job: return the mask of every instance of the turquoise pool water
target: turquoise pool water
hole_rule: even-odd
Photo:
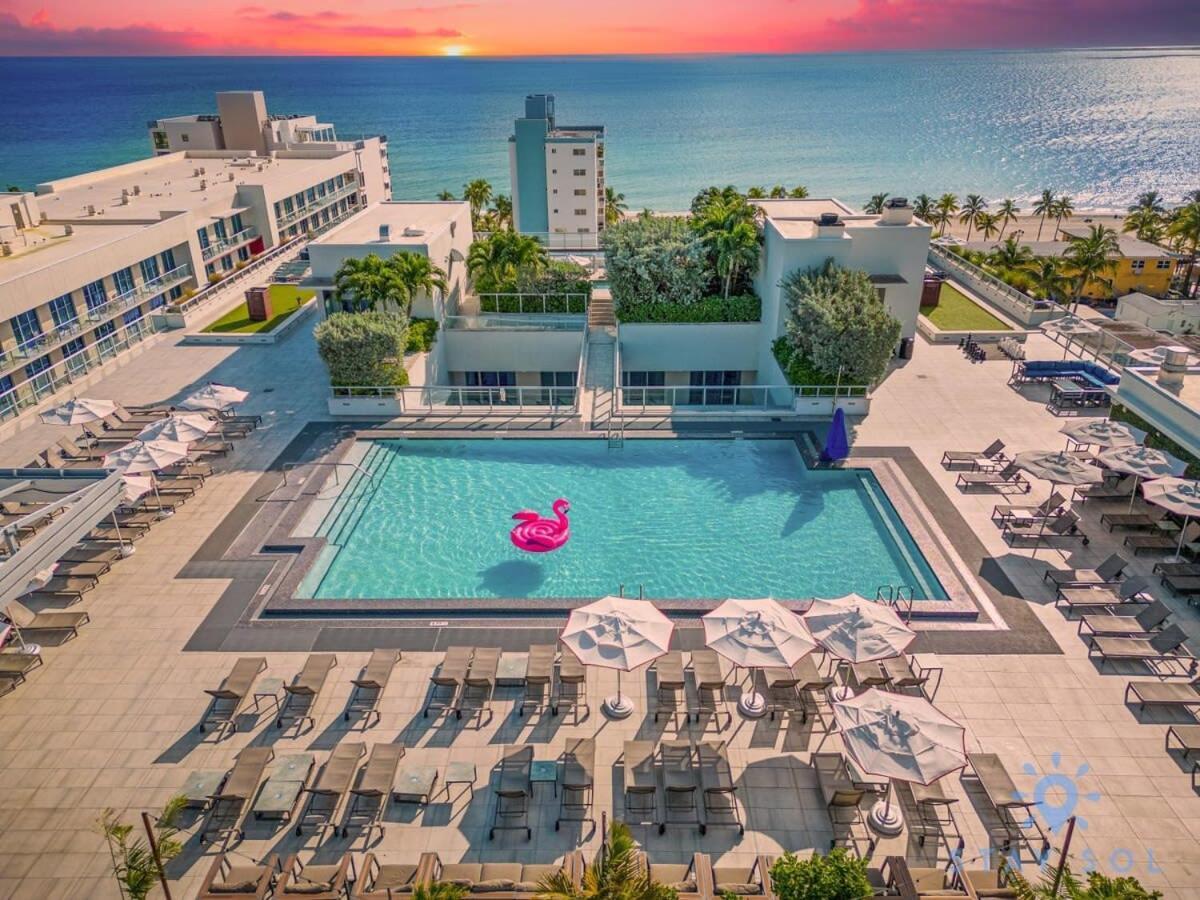
[[[357,474],[318,530],[330,542],[320,562],[310,571],[299,594],[319,598],[592,597],[615,592],[621,583],[632,594],[642,585],[650,598],[833,597],[855,591],[873,598],[880,585],[911,585],[917,599],[945,599],[946,595],[870,472],[809,470],[791,441],[629,440],[618,450],[601,441],[561,440],[375,441],[362,463],[370,478]],[[561,550],[544,554],[523,553],[509,542],[513,511],[530,507],[549,517],[551,503],[560,496],[570,500],[571,539]]]

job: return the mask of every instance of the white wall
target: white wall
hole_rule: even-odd
[[[574,143],[549,140],[546,145],[547,200],[550,232],[577,233],[581,227],[592,233],[597,231],[598,202],[597,195],[597,166],[596,143]],[[573,174],[576,169],[585,169],[585,175],[577,176]],[[574,149],[584,150],[583,156],[574,156]],[[575,215],[576,208],[586,210],[584,215]],[[583,196],[575,196],[574,190],[584,190]]]
[[[762,327],[760,323],[724,323],[702,324],[677,323],[673,324],[625,324],[620,327],[622,369],[626,371],[757,370],[759,337]]]
[[[444,371],[578,371],[583,335],[579,332],[556,331],[486,330],[466,330],[448,329],[439,333],[439,341],[444,343]]]
[[[1136,414],[1149,422],[1164,434],[1196,456],[1200,456],[1200,409],[1187,403],[1159,387],[1153,379],[1140,373],[1124,369],[1115,400],[1128,407]],[[1200,377],[1188,374],[1189,379]]]

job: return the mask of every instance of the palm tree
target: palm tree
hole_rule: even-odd
[[[1031,286],[1042,298],[1054,301],[1059,301],[1067,295],[1071,288],[1072,282],[1069,276],[1064,273],[1060,261],[1052,257],[1036,259],[1028,271]]]
[[[357,309],[376,310],[393,305],[405,310],[411,302],[412,296],[400,269],[395,263],[395,257],[386,261],[374,253],[362,258],[349,258],[342,263],[334,277],[335,296],[342,302],[352,303]]]
[[[1034,254],[1029,246],[1021,243],[1015,236],[1010,236],[996,246],[988,257],[989,264],[998,269],[1008,272],[1015,272],[1026,269],[1034,262]]]
[[[509,230],[494,231],[487,239],[474,241],[468,253],[467,266],[478,290],[485,293],[497,292],[509,288],[521,274],[534,275],[544,270],[547,264],[547,250],[536,238]]]
[[[1072,199],[1068,195],[1064,194],[1055,200],[1050,213],[1055,216],[1056,220],[1055,238],[1057,239],[1063,219],[1069,219],[1073,216],[1074,208]]]
[[[943,194],[938,200],[935,206],[937,214],[937,219],[940,226],[939,234],[944,236],[946,228],[953,214],[959,210],[958,199],[953,193],[948,193]]]
[[[730,228],[718,230],[711,234],[708,242],[715,258],[717,274],[723,278],[723,296],[728,299],[732,285],[739,272],[751,269],[757,265],[760,253],[759,237],[757,228],[749,222],[739,221]]]
[[[1180,249],[1189,254],[1189,258],[1183,281],[1183,294],[1190,297],[1191,282],[1200,249],[1200,200],[1179,209],[1168,227],[1167,232],[1177,244]]]
[[[511,228],[513,224],[512,218],[513,210],[511,197],[503,194],[497,194],[492,201],[492,213],[497,228]]]
[[[1126,233],[1135,233],[1136,237],[1140,240],[1156,243],[1166,235],[1166,227],[1163,220],[1163,215],[1150,209],[1137,207],[1131,210],[1125,218],[1121,230]]]
[[[959,216],[959,222],[968,226],[966,241],[970,241],[972,227],[978,224],[979,215],[984,212],[987,206],[987,201],[978,194],[968,194],[962,206]]]
[[[718,201],[730,201],[744,197],[733,184],[724,187],[710,186],[700,191],[693,199],[690,206],[691,213],[695,217],[703,216],[707,207]]]
[[[463,198],[469,202],[473,221],[478,220],[481,212],[486,207],[493,197],[493,190],[489,182],[484,179],[475,179],[463,187]]]
[[[1109,284],[1111,282],[1105,276],[1114,272],[1117,265],[1116,256],[1119,252],[1119,245],[1116,232],[1104,226],[1094,225],[1087,236],[1073,239],[1062,257],[1069,263],[1075,284],[1072,312],[1076,312],[1084,290],[1089,283]]]
[[[772,187],[770,191],[770,197],[775,199],[784,198],[787,196],[787,191],[785,187],[777,184]]]
[[[416,253],[397,253],[388,262],[395,266],[408,291],[408,297],[405,310],[407,314],[411,308],[412,300],[421,292],[430,297],[436,289],[444,295],[447,290],[446,273],[425,255]]]
[[[873,215],[879,215],[882,211],[884,205],[889,195],[887,192],[872,194],[871,199],[864,205],[863,210],[866,214]]]
[[[934,211],[933,202],[932,198],[928,194],[922,193],[915,198],[913,210],[915,217],[923,221],[932,223],[932,219]]]
[[[420,883],[414,884],[405,896],[411,900],[463,900],[469,893],[469,889],[463,886],[447,882],[433,882],[428,884]]]
[[[438,193],[437,198],[440,201],[453,201],[457,199],[451,190],[443,190]]]
[[[1152,190],[1139,194],[1134,203],[1128,207],[1127,212],[1132,213],[1140,211],[1147,211],[1152,213],[1161,214],[1166,212],[1162,196],[1156,191]]]
[[[1040,241],[1045,220],[1048,215],[1053,215],[1052,211],[1056,201],[1055,195],[1051,189],[1044,189],[1040,197],[1033,207],[1033,212],[1040,217],[1037,240]]]
[[[652,209],[648,207],[644,207],[638,214],[638,218],[643,221],[653,218],[654,214]]]
[[[997,211],[997,215],[1001,223],[1000,236],[1002,239],[1008,224],[1015,220],[1020,210],[1012,199],[1005,198],[1001,203]]]
[[[618,192],[611,186],[605,186],[605,226],[611,226],[617,224],[628,209],[624,194]]]
[[[976,217],[975,223],[984,239],[989,240],[996,235],[1000,228],[999,222],[1000,218],[998,215],[989,213],[985,211],[979,213]]]
[[[765,189],[760,186],[753,186],[748,189],[746,193],[746,197],[752,199],[764,199],[767,195]]]
[[[1197,189],[1184,194],[1183,201],[1184,205],[1200,204],[1200,189]]]
[[[640,865],[636,844],[625,823],[613,822],[605,846],[585,869],[578,886],[563,869],[546,876],[540,881],[535,896],[536,900],[674,900],[676,891],[651,879],[647,870]]]
[[[809,190],[803,185],[797,185],[791,189],[788,194],[789,197],[795,199],[803,199],[809,197]]]

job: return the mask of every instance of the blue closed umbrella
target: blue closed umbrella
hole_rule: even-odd
[[[826,463],[838,461],[847,458],[849,454],[849,444],[845,421],[845,414],[843,409],[839,407],[835,412],[827,437],[824,448],[821,453],[821,461]]]

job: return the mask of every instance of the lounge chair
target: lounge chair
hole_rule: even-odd
[[[555,823],[555,831],[559,830],[563,822],[587,822],[596,824],[592,813],[596,746],[594,738],[568,738],[562,757],[560,802],[558,817]]]
[[[18,627],[24,631],[67,631],[73,636],[77,636],[79,627],[89,622],[88,612],[43,612],[35,613],[18,601],[12,600],[5,610],[6,616]]]
[[[1193,597],[1200,595],[1200,577],[1190,576],[1169,576],[1162,577],[1162,583],[1170,589],[1175,594],[1189,598],[1189,604]]]
[[[1044,579],[1052,582],[1057,586],[1073,586],[1114,585],[1118,583],[1128,565],[1127,561],[1118,554],[1112,554],[1093,570],[1085,568],[1064,570],[1048,569],[1044,574]]]
[[[98,584],[98,578],[94,576],[60,576],[56,575],[34,590],[29,592],[27,596],[37,598],[60,599],[65,597],[72,598],[71,603],[80,601],[84,593],[93,589]]]
[[[97,461],[101,460],[113,449],[111,445],[107,447],[100,447],[94,443],[90,446],[81,446],[65,437],[57,440],[56,445],[66,458],[74,460],[86,460]]]
[[[349,721],[352,714],[364,714],[366,724],[372,714],[380,718],[378,706],[396,665],[401,659],[400,651],[392,649],[375,649],[360,675],[352,680],[353,688],[344,713],[344,720]]]
[[[1139,712],[1144,712],[1148,706],[1181,708],[1187,710],[1200,707],[1200,679],[1194,679],[1188,682],[1134,681],[1127,683],[1123,701],[1128,705],[1132,701],[1138,704]]]
[[[541,713],[550,707],[555,659],[557,652],[556,646],[552,644],[531,645],[528,653],[523,696],[517,707],[518,716],[523,716],[528,708],[537,713]]]
[[[334,748],[313,785],[305,789],[309,795],[308,803],[297,819],[295,830],[296,835],[301,835],[305,825],[312,821],[317,823],[318,835],[331,825],[336,828],[335,819],[338,808],[354,781],[359,761],[366,753],[366,745],[360,742],[339,743]]]
[[[812,753],[812,764],[817,776],[818,786],[830,818],[833,834],[830,844],[831,849],[837,846],[840,832],[844,833],[845,839],[853,846],[856,842],[855,829],[865,830],[866,824],[860,806],[865,792],[852,781],[845,757],[841,753],[831,752]],[[868,854],[873,850],[875,841],[868,833]]]
[[[459,693],[469,668],[473,652],[472,647],[462,646],[451,646],[446,649],[440,664],[430,677],[431,684],[429,697],[423,711],[423,717],[427,717],[431,709],[446,712],[456,710]]]
[[[556,680],[552,694],[551,714],[556,716],[565,709],[571,710],[574,714],[576,724],[581,720],[579,712],[582,708],[590,716],[590,705],[587,698],[586,668],[569,649],[563,648],[559,655],[559,661],[556,673]]]
[[[1154,513],[1136,512],[1123,512],[1105,513],[1101,515],[1100,522],[1109,532],[1124,531],[1149,531],[1155,529],[1158,523],[1165,519],[1165,511],[1158,509]]]
[[[1062,495],[1055,491],[1044,501],[1037,505],[1027,504],[998,504],[993,507],[992,516],[993,521],[1002,526],[1010,520],[1019,520],[1038,519],[1052,516],[1060,511],[1066,501]]]
[[[1001,461],[1005,458],[1002,452],[1005,446],[1004,442],[998,439],[981,451],[954,451],[948,450],[944,452],[941,463],[944,468],[949,469],[961,465],[973,469],[982,461]]]
[[[962,778],[968,778],[968,771],[983,791],[997,817],[1000,827],[998,833],[1003,851],[1008,851],[1014,841],[1028,841],[1027,829],[1031,829],[1041,838],[1043,854],[1048,848],[1048,839],[1032,814],[1039,802],[1032,796],[1027,797],[1020,793],[1000,758],[994,753],[967,753],[968,765],[963,771]],[[998,834],[988,829],[994,838]]]
[[[0,697],[11,692],[25,680],[23,673],[9,672],[0,672]]]
[[[738,828],[738,835],[744,835],[745,831],[737,798],[737,787],[733,777],[725,741],[699,743],[696,748],[696,758],[699,769],[705,825],[705,829],[715,824]]]
[[[718,731],[722,730],[719,717],[723,712],[728,720],[727,724],[732,724],[732,715],[725,697],[726,678],[721,668],[719,657],[715,650],[706,648],[691,651],[691,666],[696,687],[697,705],[693,714],[694,721],[699,722],[701,715],[707,713],[712,715]]]
[[[706,853],[703,858],[708,867],[708,872],[701,871],[701,876],[706,886],[711,886],[712,891],[711,896],[724,897],[731,895],[738,897],[749,896],[761,896],[769,898],[774,896],[771,883],[770,872],[773,860],[767,856],[760,855],[748,866],[714,866]]]
[[[315,720],[313,713],[317,699],[327,680],[329,674],[338,663],[335,654],[320,653],[310,654],[301,670],[289,684],[284,685],[285,696],[276,718],[276,728],[282,728],[288,722],[294,721],[299,729],[307,719],[315,729]]]
[[[936,695],[944,672],[943,668],[932,666],[922,666],[917,657],[902,653],[898,656],[882,660],[879,664],[888,678],[887,689],[896,692],[905,692],[915,688],[923,697],[932,702]]]
[[[492,703],[495,692],[498,669],[501,653],[500,648],[475,648],[469,669],[463,680],[463,685],[455,711],[456,718],[461,718],[466,712],[468,722],[478,715],[481,728],[485,721],[484,714],[486,710],[488,722],[493,717]]]
[[[658,783],[656,771],[656,746],[652,740],[629,740],[624,742],[622,752],[624,793],[623,797],[624,815],[623,819],[627,824],[658,825],[659,821],[657,798],[658,792]]]
[[[1178,536],[1166,533],[1129,535],[1123,543],[1131,549],[1135,556],[1145,553],[1174,553],[1181,540]],[[1182,542],[1186,544],[1200,539],[1200,522],[1193,522],[1188,525]]]
[[[686,684],[682,651],[670,650],[651,664],[655,677],[655,707],[652,719],[657,723],[659,715],[671,715],[673,720],[682,709],[686,713]]]
[[[1010,462],[1001,469],[994,471],[984,471],[961,472],[956,479],[956,486],[965,492],[973,488],[984,487],[999,491],[1006,488],[1014,488],[1019,491],[1027,493],[1031,490],[1031,484],[1021,473],[1015,463]]]
[[[354,885],[353,897],[357,900],[391,900],[395,897],[412,893],[417,885],[426,883],[431,879],[427,876],[418,878],[421,863],[382,863],[374,853],[368,853],[364,858],[359,876]]]
[[[90,543],[125,544],[135,542],[147,533],[149,529],[135,528],[123,528],[110,524],[97,524],[83,539]]]
[[[41,654],[37,653],[15,652],[0,653],[0,674],[21,676],[21,681],[27,673],[44,664]]]
[[[1154,565],[1153,572],[1162,575],[1178,577],[1200,577],[1200,563],[1193,563],[1160,561]]]
[[[54,575],[65,577],[98,578],[108,573],[112,564],[106,561],[82,562],[61,561],[54,568]]]
[[[437,854],[428,854],[422,857],[419,871],[413,878],[419,883],[423,879],[432,883],[450,884],[463,889],[471,896],[502,898],[506,900],[519,897],[527,897],[539,892],[539,885],[542,880],[558,872],[564,872],[578,886],[581,865],[576,862],[578,853],[568,853],[561,863],[545,864],[529,864],[498,862],[474,863],[443,863]]]
[[[1093,501],[1098,502],[1121,500],[1128,501],[1133,495],[1135,479],[1130,475],[1113,482],[1112,481],[1088,486],[1077,489],[1075,493],[1075,502],[1081,502]]]
[[[1151,581],[1148,577],[1137,576],[1113,585],[1104,585],[1060,586],[1057,590],[1055,605],[1066,610],[1068,618],[1073,611],[1123,609],[1146,605],[1154,600],[1148,592]]]
[[[6,516],[22,518],[36,514],[41,514],[36,523],[39,527],[47,523],[62,513],[64,507],[43,503],[36,503],[12,500],[0,502],[0,512]]]
[[[1161,630],[1171,615],[1171,610],[1160,601],[1154,601],[1131,615],[1105,614],[1093,614],[1085,615],[1079,620],[1078,633],[1089,639],[1093,637],[1148,637]]]
[[[1193,752],[1200,752],[1200,725],[1184,725],[1174,724],[1169,727],[1165,736],[1165,749],[1169,752],[1173,749],[1182,750],[1184,759],[1188,760]],[[1173,745],[1173,738],[1176,745]]]
[[[206,725],[213,724],[223,728],[229,725],[233,731],[237,731],[237,719],[250,696],[251,690],[258,675],[268,667],[264,657],[242,657],[236,661],[230,672],[216,689],[204,690],[212,699],[209,706],[197,727],[198,732],[204,732]]]
[[[91,545],[84,542],[72,548],[61,556],[60,563],[83,563],[87,562],[106,563],[110,564],[122,558],[120,549],[104,545]]]
[[[662,885],[674,891],[680,900],[701,900],[712,895],[711,886],[701,883],[706,867],[710,868],[703,854],[693,853],[689,863],[663,863],[651,861],[645,851],[638,851],[638,866],[651,882]]]
[[[898,781],[893,784],[897,794],[907,793],[907,799],[917,813],[916,817],[908,817],[909,832],[918,836],[918,846],[924,846],[926,839],[931,836],[940,841],[950,829],[957,836],[957,828],[952,809],[958,798],[948,797],[940,780],[927,785]]]
[[[695,761],[695,749],[688,739],[676,740],[663,740],[658,747],[664,799],[663,817],[659,824],[659,834],[663,833],[668,825],[696,825],[702,835],[706,832],[706,826],[702,818],[697,800],[698,776]]]
[[[313,753],[303,752],[288,754],[275,759],[262,790],[251,809],[255,819],[274,818],[284,821],[292,821],[298,802],[306,787],[315,765],[316,759]]]
[[[507,745],[503,748],[498,768],[495,790],[496,800],[493,822],[489,832],[489,840],[494,839],[497,830],[525,830],[527,841],[532,839],[532,831],[529,825],[529,807],[532,797],[531,769],[535,749],[529,745]]]
[[[381,836],[385,833],[382,821],[395,781],[399,763],[405,752],[404,744],[378,743],[372,746],[366,765],[359,772],[358,783],[350,788],[351,799],[343,822],[342,837],[347,836],[349,827],[360,827],[365,829],[368,844],[372,828],[379,827]],[[365,805],[366,813],[361,810]]]
[[[275,876],[281,871],[278,855],[271,853],[259,865],[239,854],[234,862],[234,854],[221,853],[214,861],[198,890],[197,900],[225,900],[230,897],[241,897],[263,900],[270,894],[275,882]]]
[[[346,852],[337,863],[319,865],[311,863],[301,864],[297,855],[292,855],[283,866],[283,870],[277,882],[275,897],[288,896],[302,896],[311,900],[341,900],[348,895],[348,885],[354,883],[355,877],[352,855]]]
[[[1092,637],[1089,642],[1088,652],[1090,657],[1098,655],[1100,667],[1112,660],[1144,662],[1153,668],[1155,664],[1177,662],[1185,666],[1189,674],[1195,673],[1197,661],[1185,645],[1187,634],[1177,625],[1171,625],[1148,638],[1110,637]]]
[[[1074,513],[1068,512],[1042,519],[1031,519],[1025,520],[1009,519],[1004,526],[1003,537],[1011,545],[1015,545],[1019,542],[1026,546],[1031,544],[1036,547],[1060,540],[1080,540],[1086,547],[1090,542],[1090,538],[1079,529],[1079,519]]]
[[[244,835],[242,822],[262,782],[267,766],[275,756],[271,747],[247,747],[238,753],[234,765],[221,788],[213,795],[208,817],[200,833],[200,841],[204,842],[214,833],[220,836],[232,833],[240,840]]]

